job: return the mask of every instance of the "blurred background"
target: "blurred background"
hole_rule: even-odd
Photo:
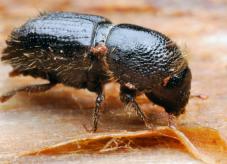
[[[175,41],[181,48],[191,67],[193,77],[191,95],[205,95],[209,97],[205,100],[194,98],[189,101],[186,113],[179,118],[179,124],[190,124],[208,127],[218,130],[226,142],[227,140],[227,53],[227,0],[192,0],[188,1],[174,0],[47,0],[43,1],[39,0],[0,0],[0,51],[6,46],[5,42],[12,29],[19,26],[29,19],[45,11],[67,11],[87,13],[100,15],[109,18],[114,24],[123,23],[129,23],[139,25],[159,31],[165,34]],[[77,135],[83,136],[85,132],[82,127],[75,127],[84,119],[90,122],[91,111],[84,113],[73,108],[79,108],[72,101],[82,102],[88,109],[93,107],[94,95],[85,91],[75,91],[60,87],[52,90],[49,94],[28,97],[22,94],[0,106],[0,159],[8,159],[13,157],[17,153],[22,151],[40,148],[48,144],[53,144],[67,139],[71,139]],[[117,159],[123,163],[126,161],[135,162],[137,157],[141,162],[151,161],[159,163],[169,163],[163,157],[174,160],[199,162],[186,154],[176,150],[171,152],[167,149],[153,154],[140,152],[139,157],[129,153],[121,157],[111,156],[112,161]],[[8,73],[11,68],[0,63],[0,94],[4,91],[19,85],[23,85],[35,80],[29,78],[16,78],[16,81],[8,78]],[[113,130],[139,130],[144,128],[142,123],[136,125],[128,119],[128,126],[123,122],[117,123],[113,126],[111,122],[104,118],[100,126],[104,129]],[[98,157],[89,156],[85,157],[75,157],[84,162],[88,159],[103,163],[109,161],[110,156]],[[120,104],[117,98],[117,90],[114,85],[110,87],[111,93],[115,98],[111,97],[114,101],[106,105],[114,108]],[[36,160],[40,162],[53,161],[47,158]],[[68,157],[62,157],[59,161],[69,160]],[[92,98],[88,101],[85,99],[90,96]],[[45,101],[47,97],[51,100],[49,102]],[[157,160],[154,155],[161,157]],[[66,107],[65,111],[59,110]],[[83,113],[81,117],[77,113]],[[55,96],[50,97],[51,94],[55,94]],[[117,116],[118,120],[114,122],[122,119]],[[177,154],[175,157],[171,154]],[[65,91],[63,95],[62,90]],[[117,105],[114,104],[116,100]]]

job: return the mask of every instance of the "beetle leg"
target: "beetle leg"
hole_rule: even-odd
[[[15,95],[16,93],[20,92],[24,92],[33,93],[42,92],[46,91],[50,89],[57,84],[53,83],[47,83],[49,84],[44,84],[34,85],[22,87],[8,92],[4,94],[1,96],[0,97],[0,102],[3,102],[1,103],[5,102]]]
[[[176,126],[176,122],[175,121],[176,117],[172,114],[168,113],[168,125],[171,129],[171,127],[175,127]]]
[[[93,125],[92,132],[95,132],[97,129],[99,117],[100,116],[99,114],[103,100],[104,100],[104,96],[103,92],[99,92],[97,97],[96,100],[96,104],[93,114]]]
[[[124,87],[121,87],[121,91],[120,96],[121,101],[126,105],[131,104],[133,108],[136,112],[138,116],[139,116],[141,120],[143,120],[147,128],[148,127],[149,129],[153,129],[154,127],[154,126],[151,122],[149,118],[147,118],[147,117],[143,112],[139,106],[135,99],[136,93],[136,91],[134,90],[130,90],[128,87],[127,89],[124,85]]]

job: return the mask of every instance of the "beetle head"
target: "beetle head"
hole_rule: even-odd
[[[176,117],[185,111],[185,107],[188,101],[190,94],[191,82],[191,78],[192,78],[190,69],[187,67],[182,70],[182,71],[164,79],[162,85],[156,90],[149,93],[146,93],[147,97],[155,103],[159,104],[159,105],[163,106],[168,113],[173,113]]]

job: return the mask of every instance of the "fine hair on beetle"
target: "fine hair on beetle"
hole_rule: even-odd
[[[150,129],[154,127],[151,120],[144,114],[136,100],[137,96],[144,93],[149,100],[163,107],[169,116],[169,125],[173,124],[173,118],[183,113],[190,95],[191,81],[191,72],[184,55],[176,43],[160,32],[132,24],[114,24],[109,20],[101,16],[68,12],[52,12],[41,14],[37,17],[29,20],[11,33],[10,37],[7,41],[7,46],[3,51],[2,62],[12,65],[13,71],[8,75],[13,76],[22,75],[49,80],[47,84],[41,84],[31,85],[9,91],[0,97],[0,101],[4,102],[19,92],[29,92],[33,93],[46,91],[60,83],[78,89],[86,89],[97,94],[93,116],[93,126],[92,131],[96,131],[99,118],[99,112],[105,97],[103,90],[105,84],[115,81],[120,84],[120,100],[126,105],[130,105],[136,112],[140,119],[144,121],[146,126]]]

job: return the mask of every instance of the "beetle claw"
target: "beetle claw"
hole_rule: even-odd
[[[82,124],[82,125],[84,128],[86,132],[91,133],[95,133],[96,131],[93,126],[90,130],[85,124]]]
[[[145,125],[148,129],[153,130],[155,130],[155,126],[154,125],[150,120],[146,121],[145,120]]]

